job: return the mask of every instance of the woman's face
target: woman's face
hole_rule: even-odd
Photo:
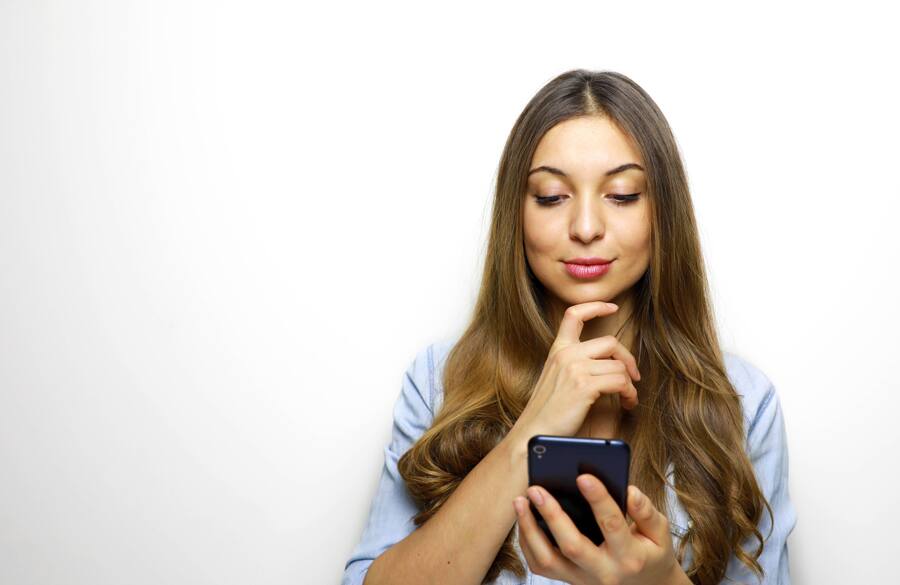
[[[621,306],[614,316],[624,317],[622,309],[630,307],[630,289],[642,276],[649,266],[651,221],[643,162],[624,134],[606,118],[591,116],[567,120],[551,128],[539,142],[531,163],[523,214],[525,254],[531,269],[550,294],[552,303],[562,310],[574,304],[599,300],[614,302]],[[565,261],[580,257],[597,257],[612,260],[605,274],[580,279],[568,273]],[[543,206],[536,197],[552,197]],[[638,166],[620,169],[630,162]],[[537,170],[549,166],[552,170]]]

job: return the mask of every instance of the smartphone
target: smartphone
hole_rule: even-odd
[[[545,489],[557,500],[579,530],[599,546],[605,539],[591,508],[575,481],[580,474],[589,473],[597,477],[604,485],[625,516],[630,463],[630,446],[622,440],[535,435],[528,441],[528,485],[539,485]],[[541,528],[554,546],[558,545],[550,529],[534,505],[529,499],[531,510]]]

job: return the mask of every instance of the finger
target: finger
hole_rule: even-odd
[[[532,486],[526,491],[550,529],[558,545],[560,551],[565,558],[570,560],[580,567],[585,567],[595,564],[598,551],[598,547],[576,527],[574,523],[556,499],[545,489],[539,486]]]
[[[608,375],[612,377],[613,386],[620,388],[619,394],[623,407],[630,410],[638,405],[638,392],[631,380],[630,375],[625,364],[618,360],[603,360],[589,359],[587,369],[588,373],[594,376],[601,376]]]
[[[523,521],[520,517],[518,524],[518,544],[532,572],[540,573],[548,570],[546,568],[542,568],[528,542],[529,540],[526,534],[526,529],[523,525]],[[523,506],[527,508],[528,506],[527,499],[522,498]]]
[[[579,576],[577,580],[573,576],[569,575],[565,577],[555,577],[552,570],[543,569],[539,567],[529,546],[527,540],[523,536],[523,530],[521,524],[519,524],[518,533],[518,544],[529,567],[533,573],[540,574],[549,573],[548,577],[570,583],[585,583],[590,581],[590,577],[580,568],[572,573]],[[524,505],[527,506],[527,500],[523,498]]]
[[[529,500],[519,495],[515,500],[522,504],[516,506],[519,528],[519,545],[525,555],[528,550],[526,558],[533,572],[556,579],[575,583],[579,568],[573,562],[562,555],[559,550],[554,547],[538,525],[529,505]]]
[[[528,544],[528,540],[525,536],[525,530],[520,519],[518,523],[518,543],[521,550],[526,561],[534,572],[537,568],[537,562]]]
[[[640,377],[636,361],[631,352],[614,336],[609,335],[595,338],[585,341],[580,344],[580,349],[585,357],[596,359],[601,359],[610,356],[624,363],[632,379],[639,381]]]
[[[618,395],[623,407],[629,410],[635,408],[638,404],[638,394],[637,390],[631,382],[626,374],[614,373],[608,373],[606,374],[594,375],[596,387],[602,393]]]
[[[661,547],[665,547],[669,534],[669,522],[667,517],[657,510],[648,497],[644,494],[634,485],[630,485],[627,500],[627,512],[634,520],[639,532]]]
[[[573,305],[567,308],[563,315],[554,344],[558,341],[561,346],[573,345],[581,343],[580,338],[584,326],[584,322],[598,316],[612,315],[618,308],[615,304],[599,301],[594,301]]]
[[[622,511],[602,482],[595,476],[591,474],[580,474],[576,481],[583,495],[590,505],[611,554],[615,557],[623,557],[633,545],[633,536]]]

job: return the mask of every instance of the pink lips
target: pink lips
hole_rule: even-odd
[[[612,263],[587,265],[567,263],[564,262],[567,272],[572,276],[581,279],[588,279],[600,276],[606,273],[610,268]]]

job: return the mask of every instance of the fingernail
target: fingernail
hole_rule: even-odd
[[[578,484],[582,489],[586,491],[590,491],[594,487],[593,484],[588,477],[583,476],[576,479]]]
[[[618,307],[619,306],[613,303],[607,303],[608,306],[613,309],[617,309]]]
[[[532,487],[528,491],[529,496],[535,504],[539,505],[543,505],[544,501],[539,489]]]
[[[634,489],[634,495],[633,499],[636,506],[640,505],[643,497],[641,493],[638,489]]]
[[[524,513],[524,506],[521,500],[518,497],[514,499],[514,507],[516,512],[518,516],[522,516]]]

